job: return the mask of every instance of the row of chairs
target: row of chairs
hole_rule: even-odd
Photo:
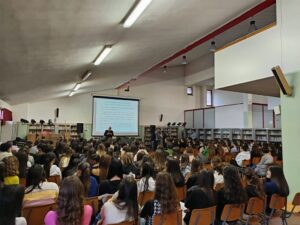
[[[286,219],[292,215],[295,209],[295,207],[300,205],[300,193],[297,193],[292,202],[293,208],[289,213],[287,210],[287,202],[286,198],[275,194],[272,196],[269,206],[272,210],[269,216],[265,216],[266,200],[256,197],[250,198],[245,211],[245,204],[227,204],[224,208],[221,217],[224,225],[228,222],[243,220],[244,211],[247,216],[248,216],[245,222],[246,225],[249,225],[251,217],[258,216],[261,220],[261,224],[269,225],[269,220],[273,217],[275,210],[281,211],[282,224],[287,225]],[[26,219],[28,225],[42,225],[44,218],[48,211],[53,210],[57,207],[55,200],[50,199],[38,204],[36,204],[23,208],[23,215]],[[189,225],[209,225],[215,223],[216,215],[216,206],[203,209],[195,209],[192,213]],[[178,212],[165,215],[156,215],[153,220],[153,225],[182,225],[182,213],[180,209]],[[92,206],[94,213],[99,212],[99,203],[98,196],[85,199],[85,203]],[[125,221],[117,225],[136,225],[136,221]]]

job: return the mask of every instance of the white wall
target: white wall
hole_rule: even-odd
[[[183,110],[189,108],[195,108],[195,96],[186,96],[186,88],[183,84],[183,77],[172,81],[158,82],[129,88],[130,92],[119,91],[119,96],[129,96],[141,99],[140,110],[140,124],[145,125],[154,124],[159,125],[163,125],[170,121],[175,122],[183,121],[184,117]],[[88,123],[92,122],[92,94],[82,94],[70,97],[60,98],[53,100],[17,105],[13,106],[14,119],[17,121],[21,118],[38,120],[43,119],[47,121],[49,119],[54,119],[54,113],[56,108],[59,108],[59,117],[57,121],[59,123],[78,123],[76,122]],[[118,95],[118,91],[113,90],[107,92],[95,93],[95,95],[107,95],[114,96]],[[164,115],[162,124],[159,121],[159,117],[160,113]]]
[[[237,105],[233,105],[221,107],[216,107],[215,110],[215,127],[218,128],[244,128],[244,108],[243,104],[239,104]]]
[[[275,26],[231,46],[215,53],[215,88],[220,88],[256,80],[272,76],[271,68],[277,65],[280,65],[281,60],[280,53],[280,35],[278,26]]]
[[[12,109],[12,106],[6,102],[0,99],[0,108],[6,108],[10,110]]]
[[[216,106],[222,106],[226,105],[233,104],[243,103],[243,95],[245,94],[241,93],[228,91],[218,90],[213,90],[213,105]]]

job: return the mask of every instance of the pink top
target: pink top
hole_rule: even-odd
[[[84,205],[84,209],[83,220],[82,225],[89,225],[90,223],[91,218],[93,210],[91,206],[89,205]],[[57,225],[57,213],[54,211],[49,211],[46,215],[44,219],[45,225]]]

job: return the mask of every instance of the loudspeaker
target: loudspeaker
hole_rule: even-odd
[[[156,138],[156,133],[155,135],[156,127],[155,125],[150,125],[151,140],[152,141],[154,141]]]
[[[59,108],[56,108],[55,113],[55,118],[58,118],[59,116]]]
[[[83,123],[77,123],[77,132],[78,134],[82,134],[83,132]]]
[[[162,122],[163,118],[163,114],[160,114],[160,116],[159,121]]]
[[[284,95],[292,96],[292,90],[287,81],[280,67],[281,66],[276,66],[271,69],[277,82],[277,83],[279,86]]]

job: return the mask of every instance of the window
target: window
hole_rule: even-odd
[[[206,105],[208,106],[212,106],[212,90],[207,90],[206,93]]]

